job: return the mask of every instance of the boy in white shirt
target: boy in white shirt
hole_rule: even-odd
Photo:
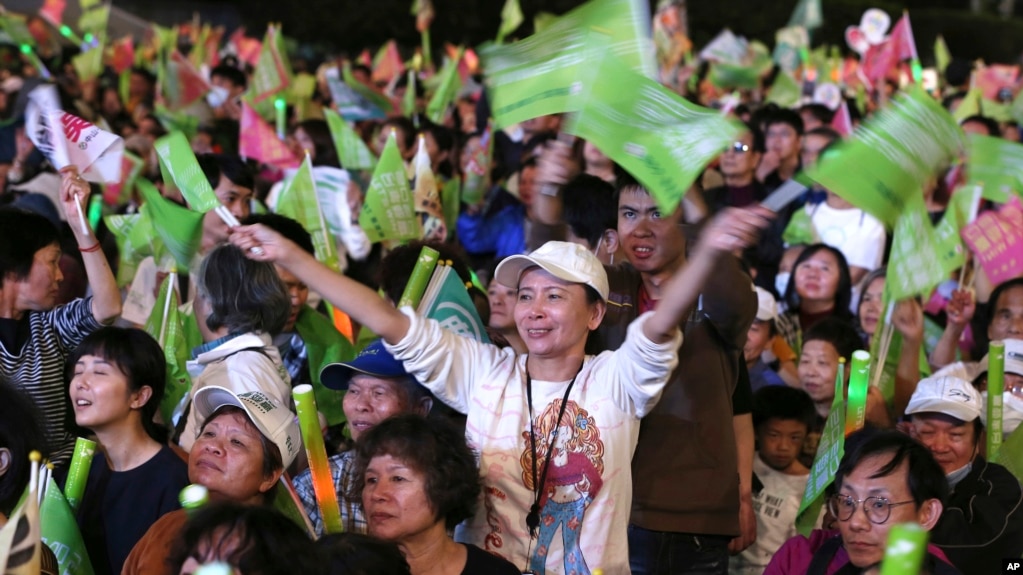
[[[814,421],[815,413],[813,401],[805,391],[785,386],[769,386],[756,391],[753,401],[753,415],[758,449],[754,459],[753,504],[757,520],[757,537],[755,542],[740,554],[729,560],[729,574],[734,575],[760,575],[783,543],[796,534],[795,521],[810,471],[799,460],[804,440]]]

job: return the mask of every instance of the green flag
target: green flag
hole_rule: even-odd
[[[421,232],[419,220],[414,209],[414,197],[407,178],[406,170],[397,147],[396,137],[393,130],[374,172],[370,185],[366,193],[365,202],[359,217],[359,225],[363,228],[371,242],[378,242],[384,239],[403,241],[420,237]]]
[[[426,112],[431,121],[438,124],[442,123],[449,105],[454,102],[461,87],[461,79],[458,73],[458,67],[464,50],[459,49],[456,58],[447,60],[439,74],[440,81],[436,90],[427,105]]]
[[[1000,203],[1007,202],[1012,192],[1023,193],[1023,145],[997,137],[969,134],[967,138],[968,157],[967,162],[967,184],[983,187],[983,198]]]
[[[538,34],[544,31],[552,25],[557,20],[558,16],[549,12],[545,12],[541,11],[536,14],[534,18],[534,31]]]
[[[317,409],[324,414],[328,425],[339,425],[346,421],[342,407],[343,393],[321,385],[320,372],[324,366],[334,363],[350,361],[357,355],[351,342],[337,330],[327,317],[307,306],[300,311],[295,326],[295,330],[305,343],[307,352]]]
[[[944,215],[934,231],[934,237],[937,244],[938,258],[947,277],[951,273],[965,264],[965,255],[966,251],[960,234],[961,228],[974,219],[977,203],[980,198],[979,193],[981,188],[974,186],[961,188],[953,192]]]
[[[441,192],[441,203],[446,227],[449,239],[455,231],[458,217],[460,212],[460,207],[461,181],[456,177],[442,183],[440,190]]]
[[[793,26],[780,29],[776,32],[776,42],[773,57],[783,72],[791,74],[795,73],[802,63],[800,54],[801,50],[809,48],[809,39],[807,30],[801,26]]]
[[[894,226],[910,197],[919,194],[926,182],[957,157],[962,146],[962,132],[949,115],[921,89],[915,86],[894,99],[888,107],[882,109],[869,121],[861,125],[853,137],[842,142],[822,156],[818,164],[809,170],[807,175],[827,189],[874,216],[890,227]]]
[[[277,213],[291,218],[299,222],[309,233],[312,239],[317,260],[336,272],[340,270],[336,242],[327,226],[317,194],[316,184],[313,178],[310,158],[307,154],[299,169],[286,185],[281,193],[276,206]]]
[[[1011,472],[1018,480],[1023,481],[1023,428],[1018,428],[1002,440],[1003,442],[992,461],[1003,466]]]
[[[496,42],[499,44],[503,42],[504,38],[516,30],[523,23],[524,17],[520,5],[519,0],[505,0],[501,15],[501,21],[498,32]]]
[[[402,114],[407,117],[412,118],[417,112],[417,106],[416,81],[417,75],[415,69],[409,68],[407,71],[407,80],[405,92],[402,99]]]
[[[159,192],[148,180],[142,179],[136,183],[144,201],[141,211],[151,220],[154,230],[170,254],[174,257],[179,269],[188,270],[192,259],[198,251],[201,242],[203,213],[180,206],[161,196]]]
[[[947,276],[938,255],[939,247],[934,237],[934,231],[923,201],[922,193],[911,195],[897,221],[894,230],[886,283],[886,287],[890,289],[893,300],[898,301],[918,295],[928,296],[932,289]]]
[[[100,45],[72,57],[72,63],[79,78],[83,81],[88,81],[96,78],[103,72],[103,47]]]
[[[802,244],[807,245],[819,243],[820,239],[805,205],[795,212],[790,220],[783,233],[783,240],[785,244],[790,246]]]
[[[710,65],[708,76],[708,80],[714,85],[723,89],[754,89],[758,86],[759,80],[759,73],[753,66],[731,64],[719,62],[715,62]]]
[[[576,111],[579,105],[577,96],[592,75],[592,63],[605,53],[613,53],[633,68],[652,78],[656,71],[651,43],[647,31],[650,21],[649,8],[646,2],[634,0],[591,0],[558,18],[542,31],[524,40],[508,45],[492,45],[480,50],[491,93],[491,103],[496,126],[500,128],[543,115]]]
[[[937,71],[943,75],[952,58],[946,43],[942,35],[939,34],[936,38],[934,46],[934,55]]]
[[[820,27],[823,22],[821,0],[799,0],[788,21],[788,26],[800,26],[808,30],[812,30]]]
[[[154,23],[151,24],[157,46],[157,50],[162,53],[165,53],[176,48],[178,43],[178,31],[176,27],[165,28]]]
[[[167,380],[164,396],[159,407],[161,416],[164,422],[171,422],[174,409],[191,388],[191,379],[186,368],[190,348],[187,343],[178,309],[179,303],[176,291],[174,287],[177,274],[172,272],[166,276],[161,284],[156,303],[145,325],[145,331],[160,343],[166,360]]]
[[[117,244],[119,255],[116,278],[118,286],[123,288],[131,283],[137,271],[138,264],[148,255],[152,255],[153,250],[149,240],[154,234],[150,220],[145,214],[137,214],[109,215],[104,217],[104,221],[114,237]]]
[[[356,93],[361,96],[384,113],[388,115],[394,113],[394,106],[390,99],[359,81],[352,75],[350,62],[345,61],[342,66],[342,78],[345,84]]]
[[[221,205],[212,188],[207,178],[200,167],[186,137],[180,132],[173,132],[155,141],[155,147],[164,176],[165,183],[171,182],[179,189],[191,208],[201,214],[214,209]]]
[[[199,117],[182,110],[171,110],[159,103],[154,106],[154,113],[161,124],[168,132],[181,132],[188,139],[194,137],[198,130],[199,124]]]
[[[102,4],[91,9],[84,11],[80,17],[78,23],[80,31],[85,35],[90,35],[90,34],[101,41],[106,38],[106,34],[110,13],[110,4]]]
[[[490,343],[485,327],[464,285],[455,271],[449,265],[438,265],[434,271],[418,309],[427,317],[437,320],[446,329],[464,337],[468,337],[484,343]]]
[[[64,495],[52,477],[47,484],[43,501],[39,509],[39,521],[42,541],[49,546],[58,560],[60,575],[92,575],[94,572],[75,517]]]
[[[599,66],[600,81],[592,84],[584,98],[582,108],[566,130],[591,142],[640,181],[651,193],[663,213],[673,213],[685,193],[709,162],[716,158],[727,145],[734,142],[741,130],[740,126],[717,112],[690,103],[652,79],[644,76],[616,57],[607,55]]]
[[[968,91],[966,95],[960,103],[952,113],[954,119],[958,124],[969,117],[981,114],[981,109],[982,91],[978,88],[973,88]]]
[[[843,366],[840,366],[836,379],[836,389],[831,408],[822,433],[797,516],[796,525],[798,532],[807,537],[816,523],[824,502],[824,492],[835,476],[844,453],[845,408],[844,403]]]
[[[275,96],[285,91],[291,81],[292,73],[284,44],[282,35],[277,27],[271,24],[267,28],[258,60],[252,76],[246,96],[252,106],[263,118],[268,120],[274,117],[275,111],[274,104]]]
[[[802,95],[802,88],[792,76],[784,71],[780,71],[777,75],[772,85],[767,94],[767,102],[774,103],[783,108],[791,108],[796,106],[799,102]]]
[[[369,170],[375,167],[377,160],[366,144],[353,129],[335,110],[324,108],[324,115],[329,127],[342,167],[349,170]]]

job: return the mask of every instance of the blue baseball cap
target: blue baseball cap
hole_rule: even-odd
[[[328,388],[345,392],[349,386],[351,378],[357,374],[364,374],[382,378],[395,378],[409,375],[401,362],[394,358],[392,354],[385,348],[382,339],[376,339],[362,350],[355,359],[349,362],[340,362],[327,365],[321,371],[320,377],[322,384]]]

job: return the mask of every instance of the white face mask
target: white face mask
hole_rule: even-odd
[[[228,89],[220,86],[213,86],[206,96],[207,103],[213,108],[217,108],[223,105],[228,100],[230,93]]]
[[[946,475],[946,477],[950,487],[953,488],[963,479],[968,475],[972,469],[972,461],[965,466]]]
[[[777,292],[779,296],[783,298],[790,279],[791,273],[789,272],[778,272],[775,279],[775,287]]]

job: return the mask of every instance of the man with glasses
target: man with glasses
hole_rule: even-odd
[[[808,537],[796,536],[782,546],[765,571],[765,575],[825,575],[862,573],[878,565],[883,559],[890,530],[894,524],[916,523],[926,530],[933,529],[942,516],[943,502],[948,494],[948,485],[941,467],[927,449],[917,441],[897,431],[861,430],[846,438],[846,451],[832,484],[828,489],[827,507],[837,526],[837,531],[816,530]],[[943,552],[937,546],[929,545],[922,572],[938,575],[961,573],[947,561]]]
[[[763,134],[754,126],[748,125],[746,130],[737,139],[723,151],[719,159],[719,168],[724,180],[724,185],[704,191],[703,196],[710,213],[713,214],[727,207],[744,207],[763,200],[766,196],[766,192],[762,184],[755,179],[754,174],[764,150]]]
[[[982,403],[980,393],[967,381],[947,375],[920,380],[905,412],[910,416],[910,433],[926,446],[944,471],[951,490],[943,515],[932,532],[931,540],[945,551],[952,563],[966,573],[997,573],[1004,557],[1020,557],[1023,552],[1023,492],[1017,479],[1003,466],[986,461],[979,453]]]

